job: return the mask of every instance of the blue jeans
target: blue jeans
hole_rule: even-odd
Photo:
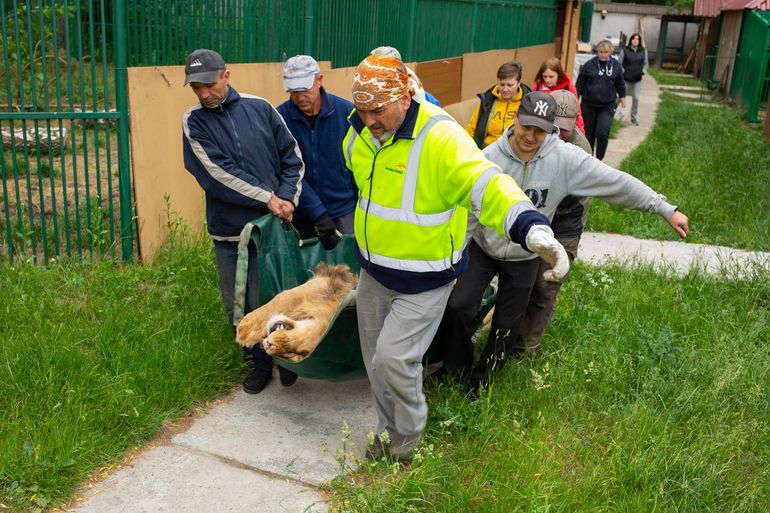
[[[233,323],[233,309],[236,269],[238,253],[238,242],[218,241],[214,240],[214,250],[219,281],[220,292],[229,323],[232,327],[234,333],[236,328]],[[244,313],[252,312],[258,305],[258,290],[259,286],[258,271],[258,261],[256,247],[250,243],[249,248],[249,262]],[[272,370],[272,358],[266,354],[261,345],[257,344],[251,348],[243,348],[244,360],[249,368],[260,370]]]

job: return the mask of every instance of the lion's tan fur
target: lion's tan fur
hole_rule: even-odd
[[[245,347],[251,347],[258,343],[262,344],[266,352],[272,356],[279,356],[292,361],[300,361],[313,350],[326,330],[330,320],[343,300],[357,284],[357,278],[346,265],[338,265],[328,266],[321,262],[316,268],[314,276],[302,285],[279,293],[270,302],[246,315],[238,325],[236,336],[237,343]]]

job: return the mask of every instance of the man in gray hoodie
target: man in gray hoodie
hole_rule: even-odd
[[[488,374],[494,368],[501,368],[509,354],[521,359],[525,348],[519,335],[519,325],[526,308],[539,266],[539,258],[481,225],[471,213],[468,224],[470,263],[466,272],[460,275],[449,299],[436,339],[441,344],[444,365],[442,374],[457,376],[469,381],[470,391],[474,393],[488,381]],[[658,213],[683,239],[688,233],[688,218],[656,192],[635,177],[606,165],[577,147],[559,139],[559,130],[554,124],[556,102],[548,93],[533,92],[523,97],[515,125],[508,129],[501,138],[484,150],[484,155],[514,179],[530,198],[537,209],[551,220],[559,204],[567,196],[595,197],[636,210]],[[479,309],[484,291],[496,274],[499,280],[495,310],[486,346],[474,367],[472,337],[476,324],[474,319]]]

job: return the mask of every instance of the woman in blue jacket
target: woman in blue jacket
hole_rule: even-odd
[[[586,62],[581,68],[576,83],[576,88],[581,100],[581,111],[583,115],[586,137],[598,160],[602,160],[606,152],[612,121],[619,97],[621,106],[625,109],[626,86],[624,81],[622,65],[612,56],[613,46],[609,40],[603,40],[597,46],[597,56]]]

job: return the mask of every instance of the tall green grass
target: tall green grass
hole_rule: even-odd
[[[230,389],[244,367],[221,305],[210,242],[169,246],[156,264],[147,266],[105,264],[53,263],[48,269],[27,264],[0,267],[0,398],[0,503],[14,510],[43,507],[67,498],[89,473],[103,465],[119,460],[127,449],[138,447],[155,435],[164,422],[185,416],[193,407]]]
[[[595,268],[578,265],[559,298],[559,310],[544,339],[544,353],[534,361],[510,364],[497,374],[489,390],[476,401],[466,401],[459,387],[446,386],[428,394],[430,416],[422,450],[409,469],[367,463],[356,473],[338,478],[333,484],[338,511],[361,512],[640,512],[758,512],[770,510],[770,281],[766,274],[749,281],[729,282],[694,273],[679,279],[645,269],[629,271],[613,267]]]
[[[690,218],[691,233],[687,240],[694,242],[722,245],[752,250],[770,251],[770,141],[764,138],[760,128],[749,126],[743,120],[740,112],[725,105],[709,108],[695,106],[669,93],[663,93],[655,124],[647,139],[622,163],[621,167],[664,195]],[[679,238],[660,217],[612,206],[600,201],[593,201],[588,219],[588,230],[621,233],[643,238],[666,239],[672,240]]]

